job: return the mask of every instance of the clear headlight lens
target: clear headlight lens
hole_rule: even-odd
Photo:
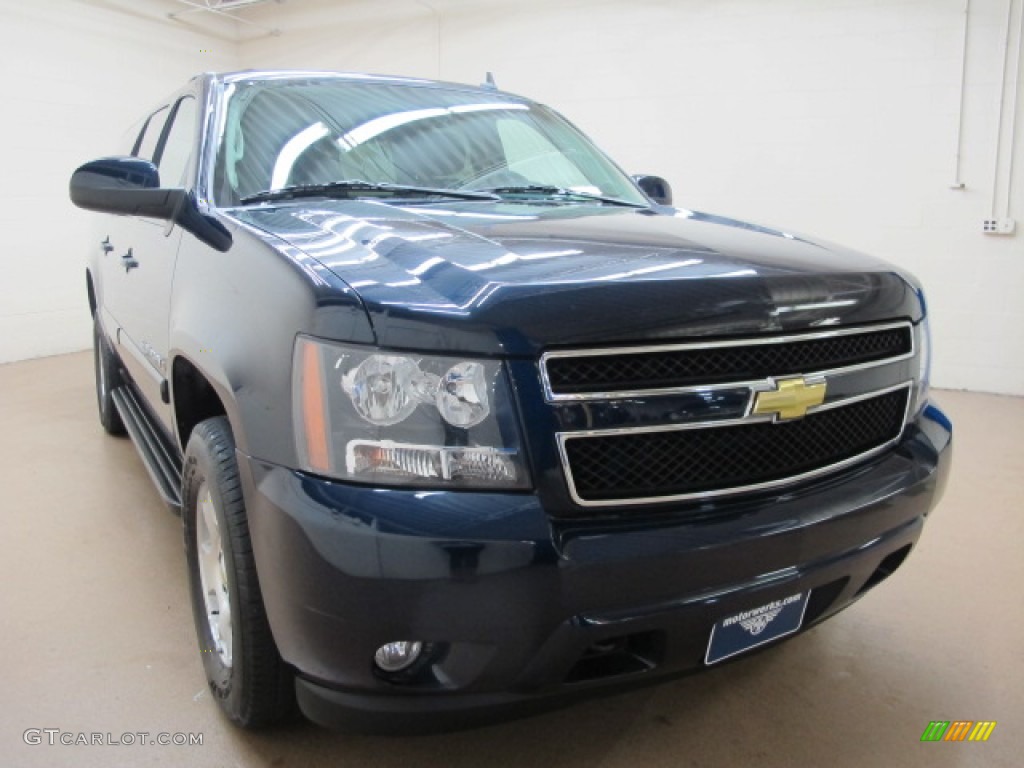
[[[411,415],[421,400],[420,394],[429,389],[431,385],[423,381],[426,377],[410,357],[374,354],[366,358],[357,366],[344,373],[341,378],[342,389],[348,394],[357,413],[369,423],[380,426],[389,426],[405,420]]]
[[[440,380],[437,388],[436,405],[443,418],[451,425],[459,427],[472,427],[482,422],[490,412],[485,367],[479,362],[459,362],[448,370]]]
[[[519,443],[519,431],[504,368],[498,361],[391,353],[299,337],[296,349],[293,384],[297,447],[304,468],[314,472],[369,483],[475,487],[524,488],[530,484]]]

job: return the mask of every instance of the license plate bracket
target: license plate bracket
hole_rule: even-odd
[[[705,665],[714,664],[798,631],[801,627],[810,592],[799,593],[730,615],[718,621],[712,629],[705,658]]]

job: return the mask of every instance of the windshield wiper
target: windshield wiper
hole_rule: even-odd
[[[238,202],[242,205],[268,201],[294,199],[308,197],[333,197],[352,198],[364,196],[392,196],[397,197],[408,196],[441,197],[470,200],[499,200],[500,196],[489,191],[467,191],[369,182],[361,180],[346,180],[317,184],[295,185],[261,191],[241,198]]]
[[[491,193],[498,195],[513,195],[518,194],[542,197],[572,198],[630,207],[647,208],[647,204],[634,202],[587,192],[579,191],[551,185],[521,185],[519,186],[504,186],[487,188],[476,191]]]

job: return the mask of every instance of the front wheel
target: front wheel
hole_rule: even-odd
[[[96,313],[93,325],[94,363],[95,381],[99,419],[104,430],[110,435],[123,435],[126,431],[120,415],[113,401],[112,392],[123,383],[118,360],[103,331],[98,315]]]
[[[212,695],[229,719],[242,727],[256,728],[272,724],[289,716],[294,711],[294,685],[292,675],[280,657],[267,622],[255,566],[230,427],[224,416],[203,421],[193,430],[186,448],[182,485],[184,530],[191,600],[204,669]]]

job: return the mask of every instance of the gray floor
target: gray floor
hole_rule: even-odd
[[[187,601],[179,520],[164,509],[129,441],[105,437],[96,423],[90,354],[77,354],[0,366],[0,486],[3,490],[3,556],[0,560],[0,765],[378,766],[673,766],[708,765],[807,766],[1020,765],[1024,746],[1024,555],[1024,509],[1022,503],[1024,399],[952,392],[938,394],[957,426],[954,479],[917,550],[896,576],[850,610],[786,645],[712,672],[536,718],[474,731],[429,737],[390,739],[341,735],[304,724],[265,734],[242,733],[224,723],[206,692]],[[29,728],[56,728],[70,733],[202,732],[202,746],[26,746],[22,734]],[[987,743],[919,743],[926,724],[935,720],[996,720],[998,725]]]

